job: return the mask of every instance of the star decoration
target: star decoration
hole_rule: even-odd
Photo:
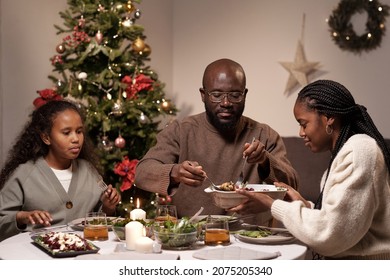
[[[290,74],[286,86],[285,90],[285,94],[289,94],[295,87],[299,85],[304,86],[308,84],[308,75],[316,71],[319,65],[319,62],[308,62],[306,59],[303,46],[300,40],[298,43],[295,57],[294,62],[279,62]]]

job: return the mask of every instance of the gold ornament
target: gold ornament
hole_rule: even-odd
[[[57,44],[56,51],[60,54],[61,54],[65,52],[65,45],[63,44],[59,44],[58,46]]]
[[[143,50],[141,52],[140,50],[140,55],[142,55],[146,57],[150,55],[151,53],[151,49],[149,45],[147,44],[145,44],[145,46]]]
[[[127,8],[128,13],[132,13],[135,9],[135,7],[132,2],[133,1],[128,1],[126,5],[126,10]]]
[[[137,52],[143,51],[143,50],[145,47],[145,43],[142,39],[138,37],[138,38],[133,41],[132,45],[132,49]]]
[[[161,105],[161,107],[165,112],[169,112],[171,108],[171,106],[170,102],[169,102],[165,100],[164,99]]]

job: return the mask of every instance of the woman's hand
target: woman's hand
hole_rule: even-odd
[[[19,228],[23,228],[26,225],[36,225],[51,226],[52,218],[52,217],[49,212],[40,210],[36,210],[32,211],[21,211],[17,212],[16,217],[17,224]]]
[[[256,214],[267,211],[271,208],[274,199],[273,199],[267,195],[262,193],[256,193],[252,192],[242,189],[237,189],[236,192],[241,194],[247,197],[248,199],[247,201],[237,206],[230,209],[228,210],[231,211],[236,212],[243,215],[250,214]]]
[[[280,187],[287,188],[286,196],[285,196],[284,200],[287,201],[294,201],[298,200],[303,202],[304,203],[306,207],[310,208],[311,207],[309,202],[302,197],[300,193],[290,186],[280,182],[276,182],[273,184],[277,187]]]
[[[108,215],[110,215],[114,214],[116,209],[116,205],[121,201],[121,196],[116,189],[117,188],[113,188],[111,184],[109,186],[108,184],[108,189],[102,193],[101,200],[103,204],[102,210]]]

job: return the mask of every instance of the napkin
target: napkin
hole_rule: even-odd
[[[194,253],[193,256],[195,258],[207,260],[261,260],[272,259],[276,258],[282,254],[279,252],[266,252],[243,248],[239,247],[229,246],[230,247],[225,247],[213,249],[204,250]]]

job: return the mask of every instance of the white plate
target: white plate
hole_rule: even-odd
[[[265,260],[272,259],[276,258],[281,255],[280,252],[266,252],[258,251],[250,249],[237,247],[233,246],[228,246],[230,247],[226,247],[204,250],[193,253],[193,257],[204,260]]]
[[[240,234],[241,233],[236,233],[235,236],[238,239],[243,242],[255,244],[274,244],[290,242],[296,238],[289,233],[289,232],[284,229],[282,229],[274,228],[275,232],[278,232],[266,237],[257,237],[259,238],[245,236]]]
[[[84,222],[85,218],[79,218],[68,223],[70,224],[67,224],[75,230],[82,231],[84,230]],[[110,216],[106,218],[110,220],[110,221],[117,220],[119,220],[123,218],[113,217]],[[108,229],[110,230],[112,229],[111,224],[109,224]]]

